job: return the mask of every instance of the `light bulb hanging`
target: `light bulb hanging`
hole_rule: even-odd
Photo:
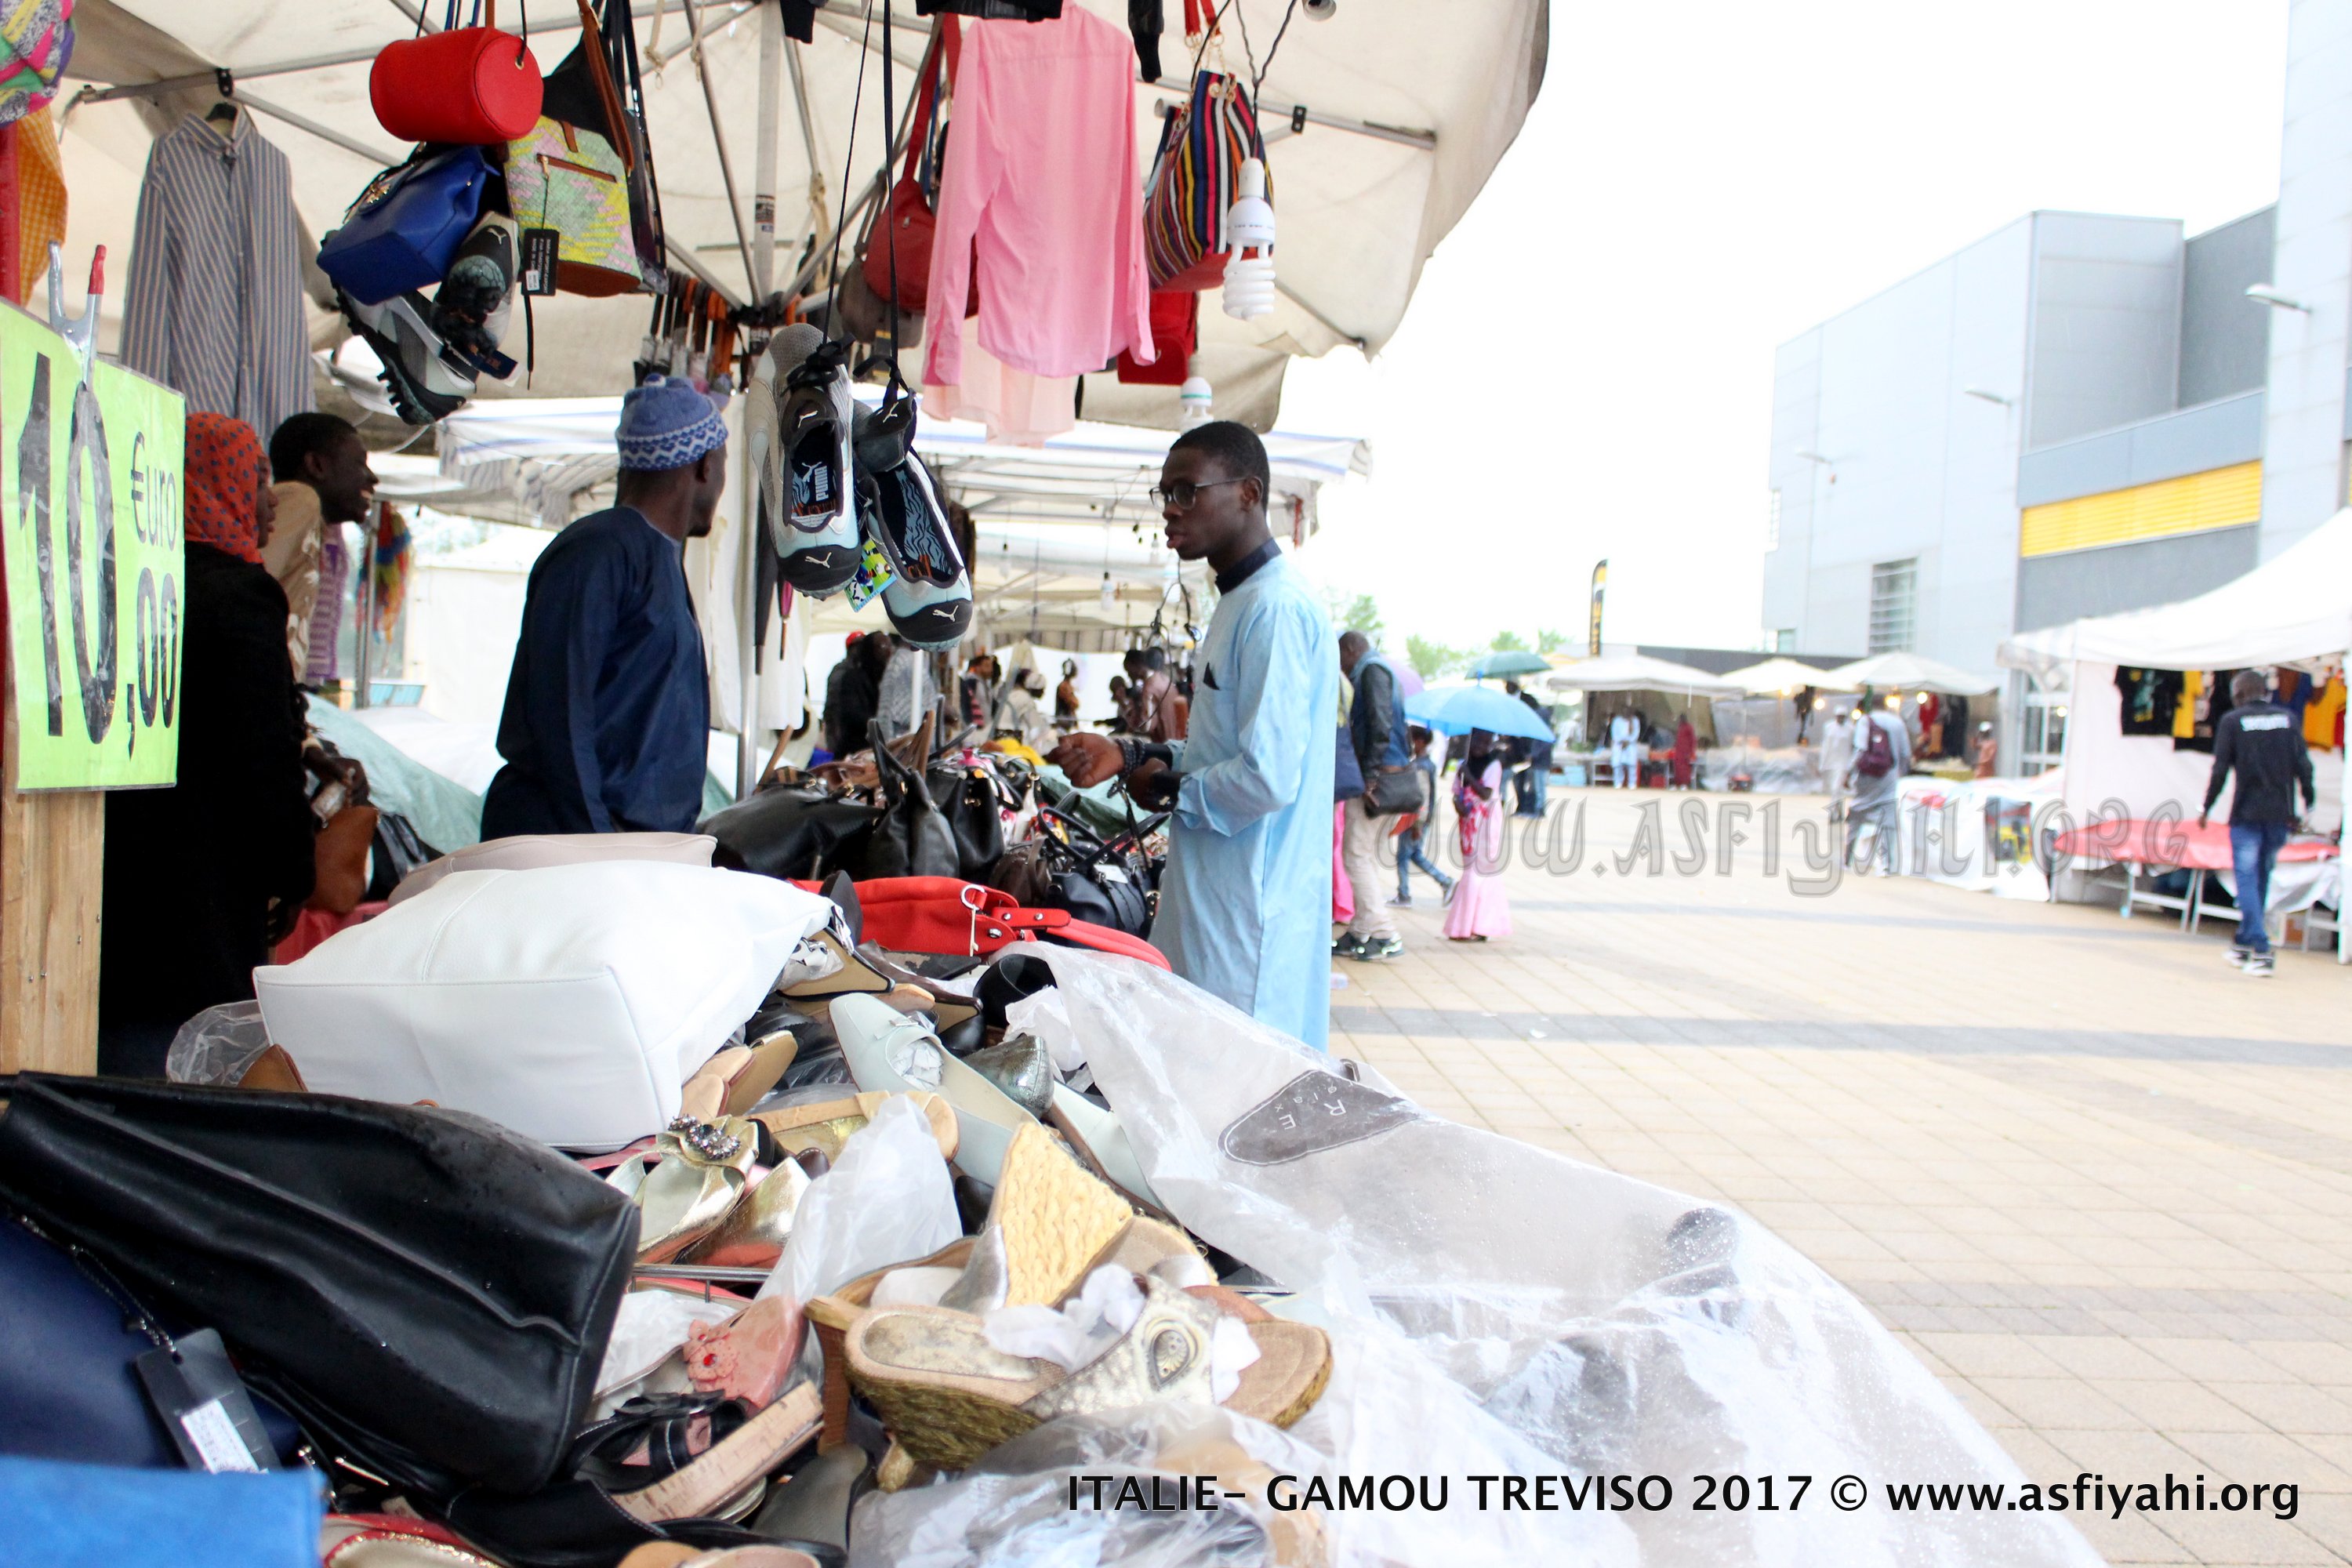
[[[1196,353],[1188,358],[1187,377],[1180,390],[1180,428],[1188,429],[1210,422],[1213,417],[1213,388],[1203,371],[1201,356]]]
[[[1270,254],[1277,235],[1274,211],[1265,196],[1266,176],[1263,160],[1250,157],[1240,165],[1237,196],[1227,213],[1225,233],[1232,258],[1227,266],[1223,284],[1223,306],[1228,316],[1251,321],[1271,314],[1275,304],[1275,267]]]

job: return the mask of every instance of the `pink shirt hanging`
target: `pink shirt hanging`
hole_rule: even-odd
[[[1007,367],[1054,378],[1101,370],[1124,350],[1144,363],[1152,353],[1132,100],[1133,49],[1128,34],[1072,3],[1055,22],[982,21],[969,24],[955,86],[930,264],[929,294],[935,301],[964,299],[977,246],[980,343]],[[935,311],[925,380],[951,386],[961,380],[963,323],[950,311]]]

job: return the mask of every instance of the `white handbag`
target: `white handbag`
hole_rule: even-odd
[[[457,871],[374,919],[340,932],[293,964],[257,969],[256,989],[271,1040],[287,1049],[311,1091],[399,1102],[425,1101],[481,1115],[554,1146],[584,1152],[614,1149],[662,1130],[678,1112],[681,1083],[761,1005],[800,942],[824,927],[835,907],[827,900],[772,879],[734,871],[646,861],[608,861],[535,869]]]

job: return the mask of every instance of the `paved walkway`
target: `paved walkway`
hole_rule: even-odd
[[[1785,800],[1780,875],[1767,879],[1753,841],[1718,876],[1711,828],[1703,872],[1620,868],[1641,826],[1632,796],[1563,790],[1553,816],[1587,805],[1585,859],[1573,872],[1512,864],[1515,935],[1482,945],[1444,942],[1433,888],[1399,917],[1410,951],[1387,964],[1339,964],[1351,984],[1334,994],[1334,1050],[1366,1058],[1434,1110],[1686,1192],[1740,1205],[1856,1290],[2044,1484],[2092,1470],[2114,1480],[2295,1483],[2298,1517],[2221,1512],[2126,1515],[2084,1522],[2091,1542],[2116,1563],[2352,1563],[2352,974],[2326,953],[2283,952],[2275,979],[2252,981],[2224,965],[2225,926],[2187,938],[2172,921],[1959,891],[1913,879],[1851,879],[1822,897],[1790,891],[1790,874],[1810,879],[1794,825],[1821,816],[1819,800]],[[1665,853],[1689,855],[1675,796],[1663,798]]]

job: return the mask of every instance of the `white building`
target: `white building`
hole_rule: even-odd
[[[1990,675],[1998,642],[2013,632],[2191,596],[2241,574],[2330,517],[2347,500],[2347,348],[2352,348],[2352,6],[2344,0],[2292,0],[2280,202],[2193,237],[2178,220],[2052,212],[2032,213],[1780,346],[1777,357],[1763,621],[1783,651],[1878,651],[1906,647]],[[2028,692],[2011,688],[2004,755],[2032,758],[2057,752],[2055,727]]]

